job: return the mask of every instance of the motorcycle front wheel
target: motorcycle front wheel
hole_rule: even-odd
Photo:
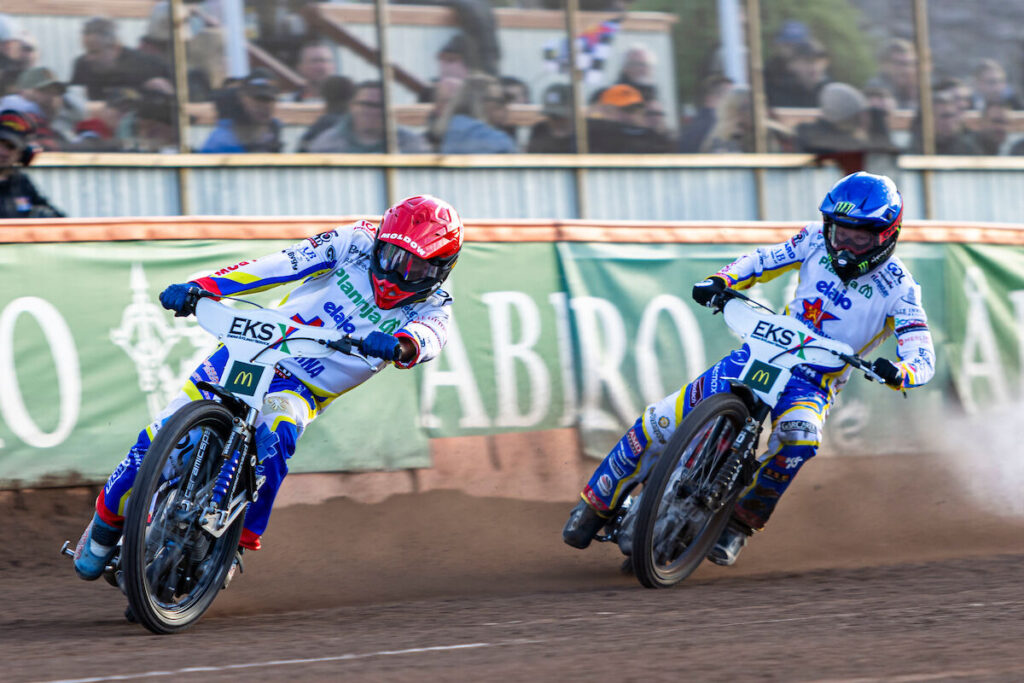
[[[711,395],[697,405],[678,427],[645,483],[637,516],[631,559],[636,576],[646,588],[664,588],[674,586],[690,575],[704,559],[728,522],[734,503],[740,492],[738,487],[726,495],[721,504],[710,509],[702,500],[728,456],[734,439],[742,428],[749,413],[747,406],[731,392]]]
[[[155,634],[168,634],[188,628],[202,616],[216,597],[234,560],[243,525],[244,514],[239,516],[218,539],[199,526],[201,514],[215,484],[222,462],[221,454],[231,433],[233,415],[222,404],[206,400],[187,403],[162,425],[145,456],[127,504],[122,556],[124,586],[134,618]]]

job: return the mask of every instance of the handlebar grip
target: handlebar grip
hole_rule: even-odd
[[[361,349],[361,341],[363,340],[346,335],[340,339],[326,342],[326,345],[330,348],[348,355],[352,355],[354,350],[359,352]]]

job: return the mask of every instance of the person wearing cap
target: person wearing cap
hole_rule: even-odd
[[[587,135],[589,151],[593,153],[665,153],[671,151],[672,146],[667,137],[656,132],[647,126],[645,101],[640,91],[629,85],[620,83],[611,86],[600,92],[592,109],[592,114],[587,120]]]
[[[30,119],[34,129],[33,142],[42,149],[53,150],[61,149],[68,140],[55,128],[54,122],[64,106],[64,96],[68,85],[59,80],[51,69],[40,66],[27,69],[21,73],[15,85],[15,93],[0,99],[0,109],[17,111]]]
[[[869,134],[870,108],[868,100],[857,88],[845,83],[833,82],[823,87],[819,97],[820,116],[813,121],[799,124],[795,129],[799,151],[818,154],[860,151],[895,151],[895,147],[888,137],[887,131],[877,131],[875,135]]]
[[[88,100],[103,100],[107,88],[126,87],[140,89],[149,79],[161,77],[173,80],[173,75],[167,63],[156,57],[122,45],[118,37],[116,23],[108,17],[94,17],[83,25],[82,42],[86,53],[75,58],[70,84],[85,86]]]
[[[281,131],[283,124],[273,115],[278,91],[267,72],[257,69],[248,76],[235,88],[226,93],[227,98],[236,98],[237,106],[226,107],[227,116],[222,117],[199,151],[203,153],[276,153],[282,150]]]
[[[816,106],[819,91],[829,80],[827,73],[829,63],[828,54],[823,45],[811,36],[807,39],[793,44],[788,49],[779,69],[765,74],[765,87],[769,105],[775,107],[799,107],[812,108]]]
[[[527,149],[527,153],[540,153],[555,154],[576,152],[572,106],[571,86],[567,84],[557,83],[547,87],[542,94],[541,109],[544,119],[536,123],[531,129]]]
[[[22,113],[12,110],[0,110],[0,218],[62,217],[64,214],[52,206],[46,198],[40,194],[26,174],[21,169],[31,163],[34,153],[31,143],[34,127],[30,119]]]

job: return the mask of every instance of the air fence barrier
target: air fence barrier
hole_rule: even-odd
[[[569,430],[587,455],[600,456],[649,403],[674,390],[733,348],[736,342],[719,319],[690,300],[691,285],[753,246],[784,241],[802,224],[753,222],[677,223],[476,220],[467,227],[464,251],[447,287],[455,299],[449,343],[440,359],[408,372],[391,369],[337,401],[309,429],[291,466],[292,472],[366,472],[430,468],[432,444],[480,444],[497,435],[519,432],[541,456]],[[173,217],[169,218],[16,220],[0,224],[0,489],[100,481],[215,342],[190,319],[179,319],[160,307],[156,297],[164,286],[282,248],[290,243],[352,221],[354,217],[277,218]],[[932,383],[903,400],[898,392],[851,380],[826,427],[824,455],[856,455],[913,452],[934,439],[946,416],[1022,400],[1024,385],[1024,225],[913,221],[904,226],[898,253],[920,283],[938,353],[938,372]],[[755,297],[779,309],[796,284],[794,273],[757,287]],[[887,296],[886,283],[907,276],[894,270],[859,278],[855,286],[864,296]],[[894,358],[896,346],[890,338],[878,352]],[[288,286],[256,296],[268,303]]]

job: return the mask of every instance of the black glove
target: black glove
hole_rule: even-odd
[[[899,389],[903,387],[903,377],[900,368],[887,359],[882,357],[874,359],[871,368],[874,373],[884,380],[885,384],[891,387]]]
[[[166,309],[175,311],[175,317],[184,317],[189,315],[194,312],[197,297],[193,295],[193,291],[198,291],[198,287],[194,284],[190,283],[184,283],[182,284],[173,284],[169,286],[160,294],[159,299],[161,304]]]
[[[698,304],[711,307],[713,301],[716,295],[720,294],[729,287],[726,282],[721,276],[713,275],[708,278],[697,283],[693,286],[692,297]]]
[[[360,344],[360,351],[363,355],[368,356],[376,357],[386,361],[393,361],[398,359],[401,354],[401,345],[397,337],[392,335],[377,331],[372,331]]]

